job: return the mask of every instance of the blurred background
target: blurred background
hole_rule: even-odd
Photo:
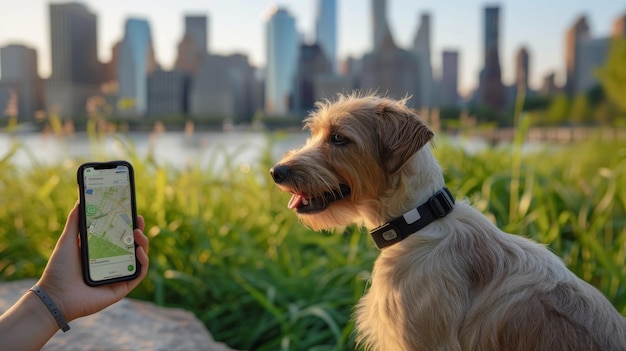
[[[454,125],[461,117],[505,127],[513,125],[512,107],[520,90],[525,91],[525,110],[534,111],[534,123],[539,125],[616,124],[622,111],[608,102],[615,86],[611,82],[611,64],[619,67],[619,49],[610,50],[625,38],[626,6],[620,2],[601,0],[590,4],[584,1],[518,2],[510,1],[488,4],[477,1],[442,2],[329,0],[323,1],[285,1],[278,5],[270,1],[235,1],[208,3],[201,1],[162,2],[157,6],[148,1],[87,1],[76,3],[31,0],[2,5],[0,17],[0,115],[4,120],[17,115],[19,123],[38,121],[52,114],[77,123],[98,112],[117,118],[128,119],[145,128],[160,119],[179,125],[191,119],[198,126],[268,124],[278,121],[297,126],[317,100],[358,89],[373,90],[395,97],[412,96],[408,104],[422,111],[426,118],[433,115]]]

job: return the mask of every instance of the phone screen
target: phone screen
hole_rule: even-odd
[[[95,282],[134,275],[137,269],[133,231],[134,230],[133,211],[134,201],[131,169],[125,165],[118,165],[109,168],[105,167],[88,166],[83,169],[84,198],[84,214],[86,229],[89,278]]]

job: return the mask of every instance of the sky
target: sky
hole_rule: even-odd
[[[564,78],[565,33],[579,15],[586,15],[592,37],[597,38],[609,36],[614,21],[626,12],[626,3],[618,0],[506,0],[488,2],[475,0],[387,0],[387,21],[396,44],[405,49],[411,49],[421,14],[427,11],[431,16],[431,40],[432,62],[436,75],[439,70],[442,50],[459,50],[459,89],[465,94],[475,87],[482,62],[484,6],[500,5],[500,60],[505,84],[511,84],[514,76],[513,68],[516,52],[524,45],[530,52],[530,85],[534,88],[540,87],[542,77],[553,71],[561,83]],[[185,14],[202,14],[209,16],[209,50],[216,54],[240,53],[248,55],[251,64],[261,68],[265,63],[265,22],[269,11],[276,5],[286,8],[296,19],[296,27],[306,41],[314,40],[315,0],[75,0],[83,3],[98,16],[98,54],[101,61],[109,61],[112,46],[122,38],[125,20],[130,17],[140,17],[149,20],[157,60],[165,70],[173,67],[176,57],[176,48],[183,35]],[[38,51],[39,73],[44,78],[50,76],[49,3],[70,2],[54,0],[0,0],[0,47],[15,43],[23,44]],[[349,56],[360,57],[372,49],[371,0],[338,0],[338,36],[337,40],[339,61]]]

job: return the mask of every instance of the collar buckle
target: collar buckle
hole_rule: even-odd
[[[445,186],[443,189],[438,191],[435,195],[431,197],[428,201],[429,206],[436,218],[441,218],[445,216],[451,212],[454,207],[455,201],[448,189]]]

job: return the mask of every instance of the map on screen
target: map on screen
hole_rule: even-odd
[[[133,227],[131,203],[131,188],[128,168],[123,165],[116,168],[102,169],[86,168],[84,173],[85,195],[85,204],[90,272],[92,280],[102,280],[127,275],[132,275],[135,271],[135,248],[133,234]]]

